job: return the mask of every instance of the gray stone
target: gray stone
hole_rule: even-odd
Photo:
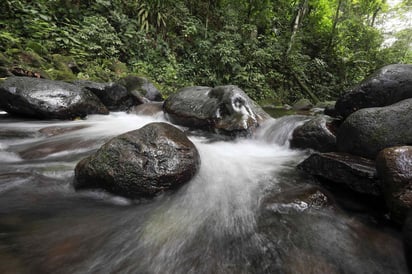
[[[214,132],[230,135],[248,135],[261,125],[261,123],[270,118],[268,114],[244,93],[238,86],[229,85],[227,86],[221,86],[213,88],[200,86],[184,88],[177,93],[169,97],[164,104],[164,111],[168,120],[176,124],[189,127],[207,130]]]
[[[336,151],[336,137],[334,131],[333,119],[330,116],[317,116],[298,127],[293,131],[292,137],[290,141],[290,145],[292,148],[307,149],[313,149],[322,152],[329,152]]]
[[[337,100],[335,107],[336,115],[344,118],[356,111],[363,108],[377,107],[381,107],[393,104],[397,102],[408,98],[412,98],[412,64],[392,64],[384,67],[378,70],[347,93]]]
[[[403,223],[409,210],[412,210],[412,146],[402,146],[398,147],[393,147],[382,150],[378,155],[376,162],[377,171],[382,183],[382,187],[387,207],[390,210],[391,218],[398,223]]]
[[[196,173],[200,165],[200,156],[195,146],[182,131],[167,123],[151,123],[137,130],[131,131],[114,138],[105,144],[94,154],[80,161],[75,168],[74,188],[79,189],[88,189],[99,188],[115,194],[131,198],[150,197],[164,191],[176,188],[189,181]]]
[[[313,105],[310,100],[306,99],[301,99],[299,100],[293,104],[292,108],[295,110],[302,111],[306,111],[310,110],[313,106]]]
[[[114,111],[123,111],[127,110],[133,106],[141,104],[141,102],[130,92],[123,86],[119,84],[115,83],[100,83],[89,81],[79,80],[72,83],[86,89],[87,89],[94,93],[109,110]]]
[[[381,150],[388,147],[404,145],[412,143],[412,99],[407,99],[392,105],[378,108],[370,108],[362,109],[352,114],[343,122],[338,131],[337,136],[337,146],[339,151],[345,152],[369,158],[374,159]]]
[[[163,98],[159,90],[146,78],[137,76],[130,75],[118,80],[118,84],[125,86],[128,91],[135,95],[136,98],[144,103],[148,101],[163,101]]]
[[[108,110],[94,94],[75,85],[59,81],[55,81],[37,78],[27,77],[10,77],[0,85],[0,109],[2,109],[10,114],[25,116],[32,118],[51,119],[72,119],[78,117],[84,117],[89,114],[108,114]]]
[[[365,194],[373,196],[381,196],[382,193],[376,173],[375,162],[368,159],[344,153],[331,152],[333,153],[315,153],[313,154],[298,165],[298,168],[301,169],[310,174],[327,180],[334,183],[361,194]]]

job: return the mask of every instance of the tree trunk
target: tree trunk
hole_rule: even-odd
[[[330,52],[333,46],[333,40],[336,34],[336,29],[339,18],[339,14],[342,6],[343,0],[339,0],[335,15],[333,22],[331,33],[327,49],[327,52]]]
[[[291,50],[294,44],[295,37],[298,32],[304,17],[306,15],[308,8],[308,0],[301,0],[298,11],[297,12],[292,23],[292,31],[291,35],[286,52],[285,57],[287,61],[288,58]]]
[[[381,9],[381,7],[378,8],[374,11],[370,25],[372,27],[374,27],[375,21],[378,14]]]

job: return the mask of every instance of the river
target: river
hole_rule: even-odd
[[[68,121],[42,121],[13,118],[2,112],[0,116],[0,273],[251,273],[407,273],[399,232],[393,228],[341,207],[333,195],[294,167],[307,156],[306,152],[289,149],[287,140],[294,127],[303,121],[301,116],[290,116],[271,121],[258,132],[254,138],[227,141],[204,134],[194,134],[189,137],[198,149],[201,157],[201,166],[197,175],[188,183],[176,191],[163,194],[151,200],[131,200],[98,191],[75,191],[72,186],[75,165],[81,159],[92,153],[106,141],[119,134],[139,128],[150,122],[165,120],[161,114],[155,117],[141,116],[119,112],[107,116],[91,115],[86,120]]]

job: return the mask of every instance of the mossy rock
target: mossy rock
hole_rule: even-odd
[[[310,110],[313,106],[313,105],[310,100],[306,99],[301,99],[299,100],[293,104],[293,109],[296,110]]]
[[[76,61],[70,56],[65,56],[57,54],[53,54],[55,55],[52,55],[53,68],[49,70],[50,76],[51,74],[52,79],[61,80],[67,80],[65,81],[77,79],[74,73],[73,72],[73,68],[77,66]]]
[[[117,77],[123,77],[127,75],[129,70],[128,69],[127,65],[124,63],[116,60],[116,62],[115,60],[111,66],[111,71],[114,72]]]

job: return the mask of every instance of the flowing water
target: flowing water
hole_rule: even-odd
[[[119,134],[139,128],[150,122],[164,120],[163,116],[151,117],[122,113],[112,113],[108,116],[90,116],[87,120],[63,122],[14,119],[1,112],[0,117],[0,273],[397,273],[406,273],[401,241],[395,230],[365,220],[340,209],[331,196],[305,175],[296,170],[296,164],[306,156],[304,152],[289,149],[287,141],[292,130],[306,118],[299,116],[289,116],[272,121],[252,138],[228,141],[199,134],[190,137],[198,149],[201,157],[201,166],[197,175],[188,183],[176,191],[159,196],[152,200],[130,200],[100,191],[76,192],[71,185],[76,163],[97,149],[106,141]]]

